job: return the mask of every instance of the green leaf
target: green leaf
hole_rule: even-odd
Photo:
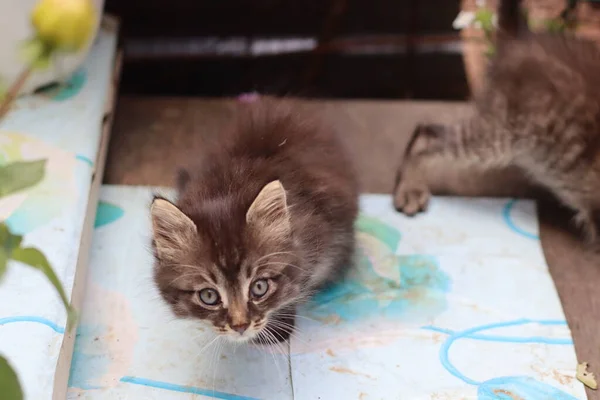
[[[5,196],[32,186],[38,183],[43,179],[45,171],[46,160],[38,160],[36,161],[29,161],[15,162],[0,166],[0,197]]]
[[[22,241],[23,236],[12,234],[8,226],[4,222],[0,222],[0,281],[7,269],[7,264],[14,249],[18,248]]]
[[[23,237],[20,235],[16,235],[12,234],[8,226],[4,222],[0,222],[0,248],[4,248],[9,256],[13,249],[15,249],[19,247],[22,241]]]
[[[9,238],[11,235],[10,231],[8,227],[4,222],[0,222],[0,247],[5,247],[4,244],[8,242]]]
[[[0,355],[0,391],[3,400],[21,400],[24,398],[23,394],[17,375],[6,359]]]
[[[67,323],[67,330],[70,331],[75,324],[77,319],[76,312],[71,306],[60,281],[43,253],[35,248],[30,247],[28,248],[20,248],[14,249],[11,255],[11,259],[38,269],[45,274],[48,279],[55,288],[59,295],[63,303],[68,314]]]
[[[29,39],[24,41],[19,48],[19,55],[22,60],[28,64],[33,62],[44,53],[44,45],[42,41],[36,38],[33,39]]]
[[[0,79],[0,101],[2,101],[5,97],[8,90],[4,80]]]
[[[544,22],[545,28],[546,31],[550,33],[559,33],[564,31],[565,29],[565,25],[562,21],[555,19],[549,19]]]
[[[475,13],[475,17],[474,21],[480,24],[483,31],[488,32],[492,32],[494,29],[493,18],[494,20],[494,13],[491,9],[483,8],[479,8]]]
[[[50,66],[52,53],[52,47],[47,43],[38,37],[26,40],[22,43],[19,49],[19,56],[24,62],[34,69],[45,69]]]
[[[7,269],[8,258],[8,254],[4,248],[0,247],[0,283]]]
[[[51,63],[52,60],[50,55],[42,55],[30,64],[33,69],[40,70],[48,69],[50,67]]]

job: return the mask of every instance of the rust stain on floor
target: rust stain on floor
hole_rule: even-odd
[[[521,397],[510,392],[510,391],[502,389],[497,389],[493,391],[496,394],[502,394],[508,396],[514,400],[526,400]]]
[[[367,374],[355,371],[352,370],[344,367],[330,367],[329,369],[334,372],[338,373],[354,375],[359,376],[363,376],[373,380],[375,380],[375,378]]]
[[[571,384],[574,378],[571,376],[565,375],[555,370],[552,371],[552,376],[555,380],[564,385],[568,385]]]

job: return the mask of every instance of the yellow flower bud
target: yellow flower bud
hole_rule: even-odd
[[[88,42],[95,29],[96,17],[96,11],[91,0],[40,0],[36,5],[31,15],[31,21],[38,37],[47,45],[56,50],[69,51],[77,51],[83,48]]]

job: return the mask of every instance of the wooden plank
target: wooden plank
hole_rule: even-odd
[[[89,253],[100,190],[103,178],[108,149],[113,123],[118,90],[119,79],[122,65],[123,53],[119,51],[116,58],[113,71],[113,78],[108,87],[109,94],[107,98],[102,126],[102,134],[97,156],[94,165],[94,170],[88,200],[86,215],[80,245],[79,253],[71,298],[72,304],[79,313],[83,300],[87,270],[89,262]],[[71,332],[65,334],[62,345],[55,376],[53,400],[64,400],[67,395],[69,376],[76,336],[76,328]]]

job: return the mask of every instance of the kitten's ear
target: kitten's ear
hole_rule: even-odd
[[[183,251],[190,248],[198,238],[196,226],[193,221],[174,205],[170,202],[161,198],[155,198],[152,203],[151,208],[151,213],[153,237],[158,257],[164,260],[172,260]]]
[[[276,180],[265,185],[249,208],[246,217],[247,225],[257,228],[260,233],[272,238],[279,238],[286,237],[291,233],[291,229],[289,212],[286,200],[286,192],[280,181]]]

